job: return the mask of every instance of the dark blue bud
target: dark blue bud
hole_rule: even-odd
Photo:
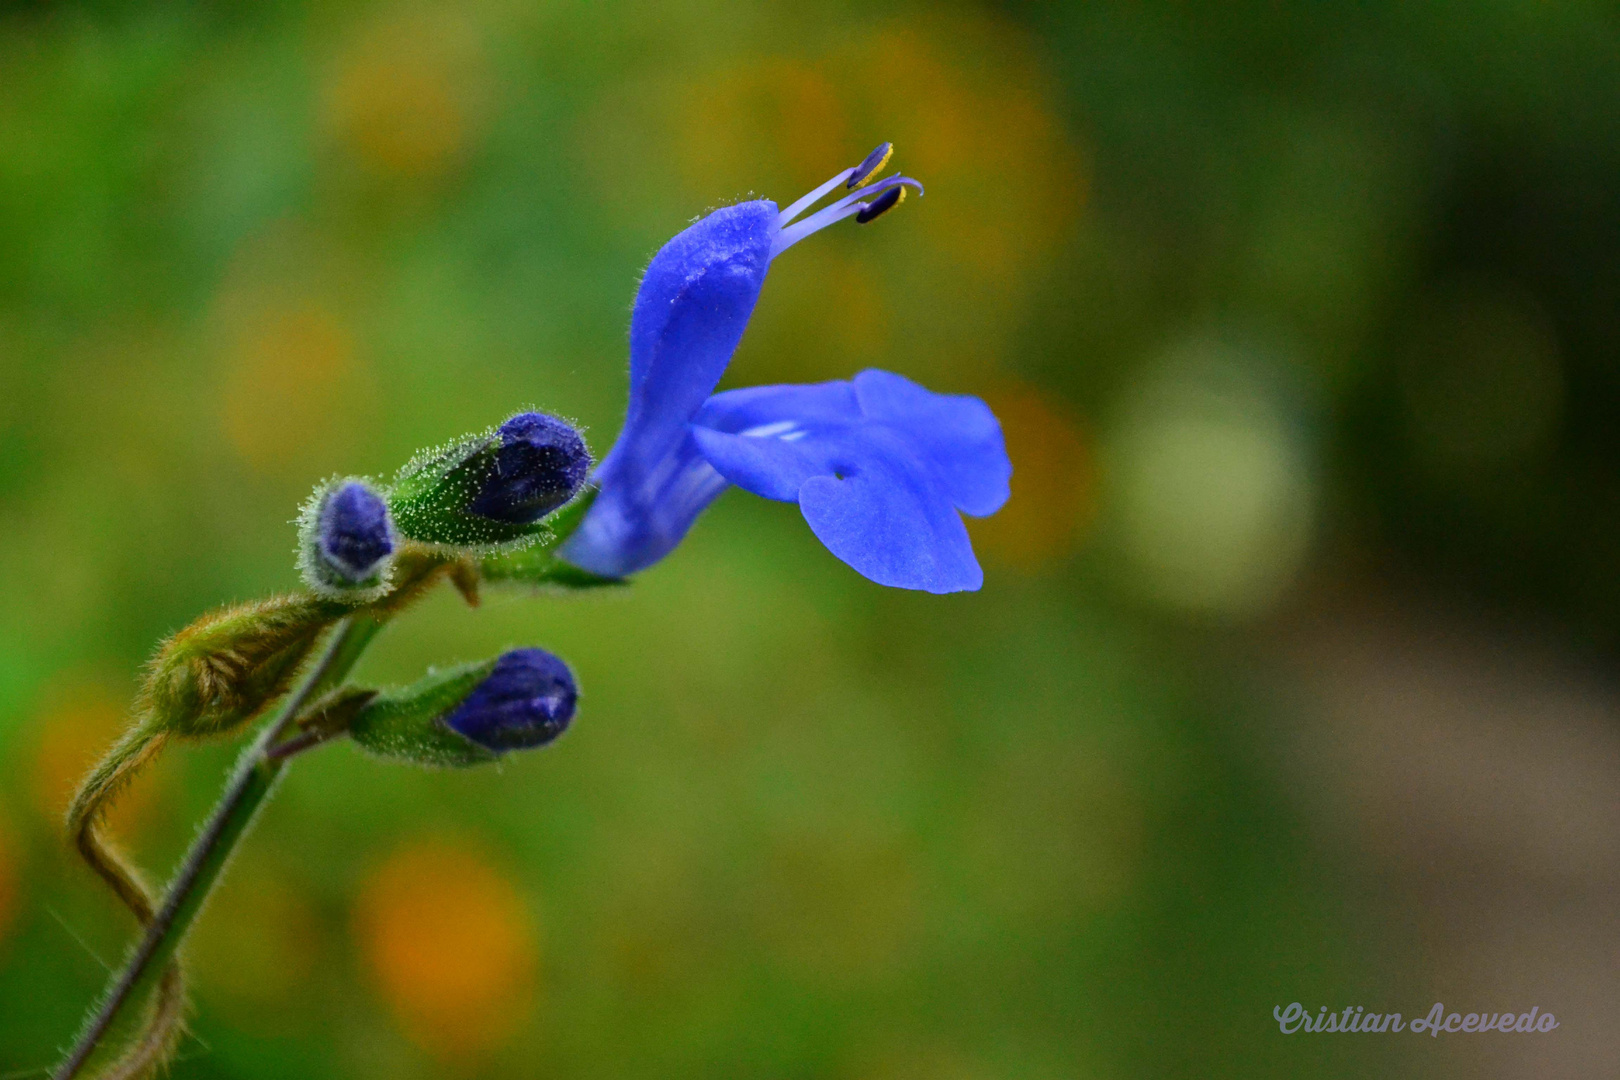
[[[469,506],[471,512],[490,519],[515,524],[533,523],[571,500],[583,484],[592,463],[588,449],[579,432],[568,422],[547,414],[528,412],[515,415],[498,428],[493,466]]]
[[[377,489],[362,478],[333,478],[318,486],[299,515],[298,566],[309,589],[324,598],[353,604],[373,601],[387,591],[397,540],[396,528],[387,503]]]
[[[567,727],[574,714],[578,693],[573,676],[567,665],[556,656],[539,648],[522,648],[503,653],[490,672],[444,721],[447,727],[471,741],[495,753],[541,746],[557,738]]]
[[[579,431],[561,418],[527,411],[512,417],[500,426],[415,455],[398,474],[389,492],[389,508],[399,534],[413,541],[455,549],[461,554],[482,554],[525,547],[551,537],[543,519],[571,501],[582,490],[591,466],[591,455]]]
[[[394,552],[395,542],[386,504],[382,498],[362,483],[350,481],[331,494],[320,510],[317,539],[321,555],[335,573],[357,585],[374,576],[384,560]]]

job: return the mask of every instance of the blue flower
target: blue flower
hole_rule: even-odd
[[[675,548],[695,518],[727,485],[699,456],[687,428],[715,388],[738,345],[760,293],[771,261],[799,240],[848,216],[866,222],[898,204],[908,186],[921,190],[916,181],[896,175],[865,187],[888,160],[893,148],[885,143],[857,167],[844,170],[782,211],[769,199],[745,202],[710,213],[673,238],[652,258],[638,292],[631,319],[629,405],[620,438],[593,475],[599,491],[585,521],[560,552],[572,564],[602,576],[619,577],[647,567]],[[804,213],[841,184],[847,193],[824,208],[799,220]]]
[[[772,499],[798,502],[813,531],[834,554],[877,583],[938,593],[977,589],[983,579],[958,512],[992,514],[1007,499],[1009,470],[999,426],[987,407],[977,399],[934,394],[895,374],[872,370],[850,382],[753,388],[710,397],[742,337],[772,259],[801,239],[847,216],[864,224],[898,204],[915,181],[898,175],[863,188],[893,152],[885,143],[857,167],[846,169],[781,212],[769,201],[746,202],[708,214],[668,243],[649,264],[632,314],[630,400],[624,430],[594,476],[600,491],[580,527],[559,552],[562,558],[593,573],[616,578],[649,566],[677,546],[699,514],[731,483]],[[802,220],[795,219],[841,184],[850,192]]]
[[[495,753],[537,747],[553,741],[567,729],[576,709],[578,690],[568,665],[553,654],[535,647],[507,651],[455,710],[443,719],[446,726],[465,738]]]

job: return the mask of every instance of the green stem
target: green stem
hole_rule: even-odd
[[[380,617],[358,613],[340,621],[319,661],[266,725],[241,759],[226,789],[167,890],[164,901],[123,970],[113,979],[100,1005],[88,1019],[72,1051],[57,1070],[51,1080],[69,1080],[78,1074],[138,989],[167,968],[237,845],[246,833],[291,756],[272,753],[304,707],[320,693],[343,680],[382,626]]]

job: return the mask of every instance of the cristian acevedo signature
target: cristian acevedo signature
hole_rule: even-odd
[[[1446,1013],[1442,1003],[1436,1002],[1425,1016],[1404,1021],[1400,1013],[1367,1012],[1363,1006],[1346,1007],[1341,1013],[1329,1013],[1323,1005],[1314,1017],[1298,1001],[1285,1006],[1274,1006],[1273,1015],[1282,1034],[1340,1032],[1375,1033],[1408,1031],[1437,1037],[1441,1033],[1526,1032],[1548,1032],[1560,1026],[1554,1015],[1534,1007],[1527,1013]]]

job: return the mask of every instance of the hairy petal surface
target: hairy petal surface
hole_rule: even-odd
[[[739,343],[761,291],[769,265],[778,211],[773,201],[758,200],[716,210],[677,235],[653,257],[639,289],[631,321],[630,397],[624,429],[593,477],[601,491],[581,527],[559,552],[568,562],[603,576],[621,576],[651,565],[679,543],[695,518],[725,486],[694,450],[687,428],[721,377]]]

